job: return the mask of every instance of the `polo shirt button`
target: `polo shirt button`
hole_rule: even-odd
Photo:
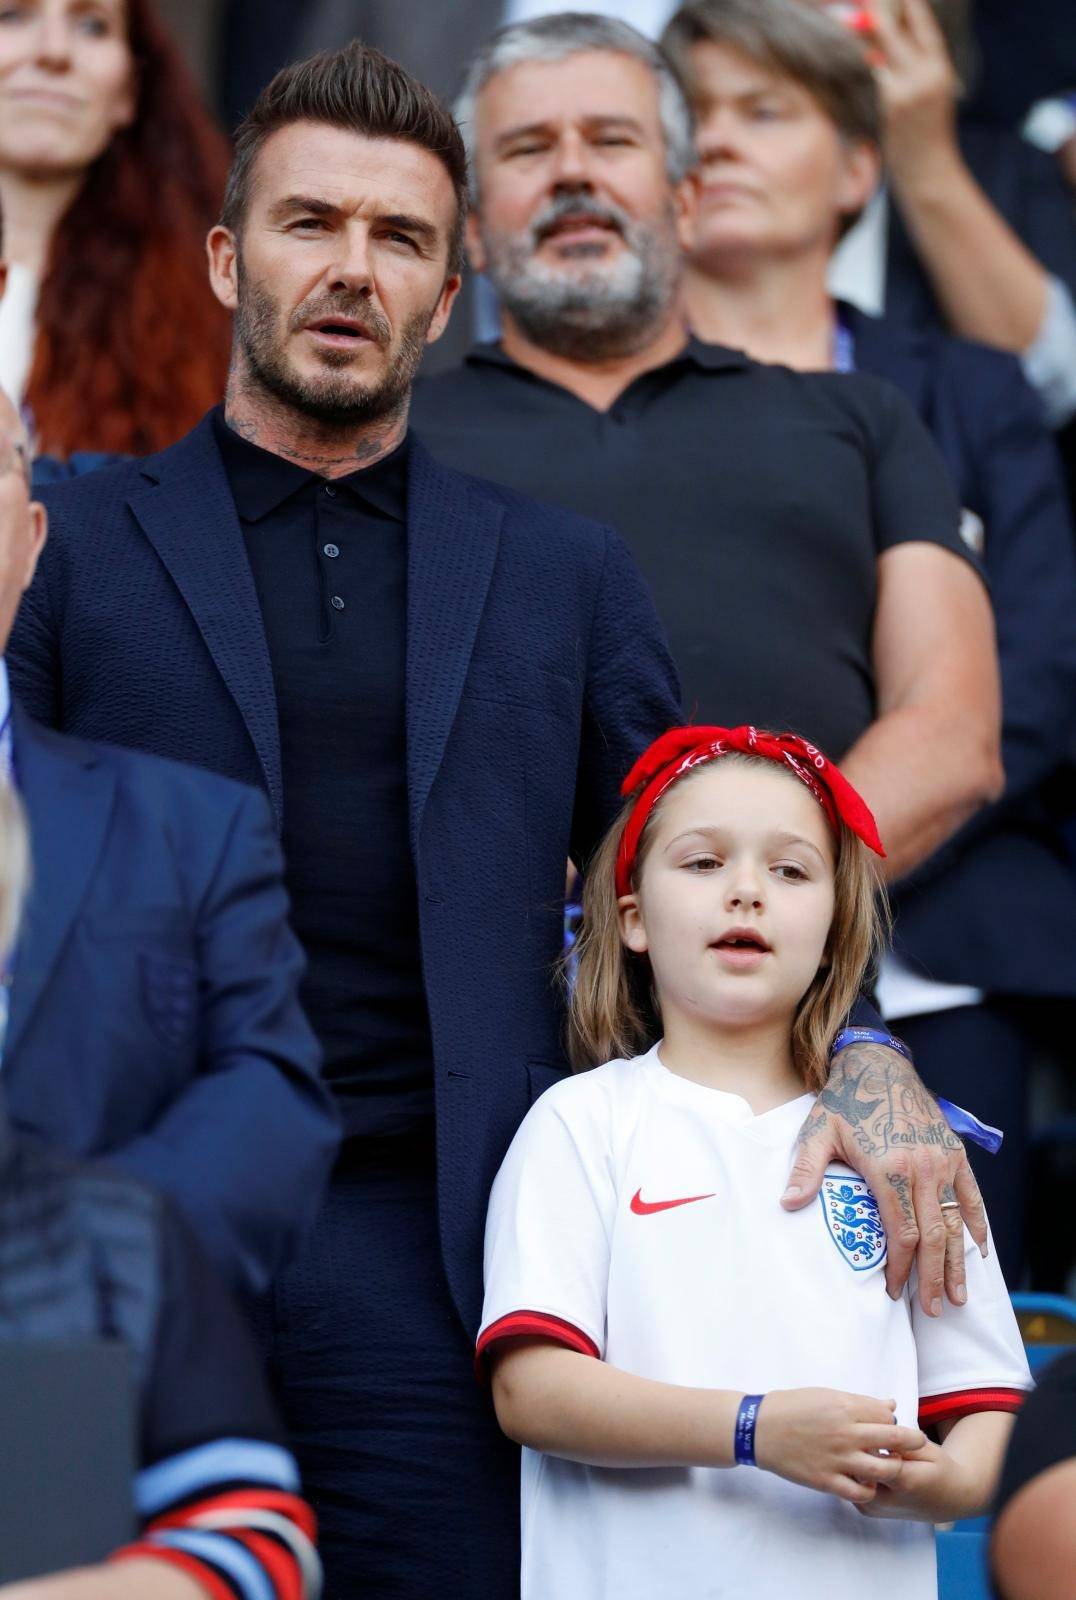
[[[334,595],[331,599],[331,603],[334,609],[339,611],[344,609],[345,603],[341,597]]]
[[[330,497],[335,497],[337,492],[335,488],[332,484],[325,484],[325,493]]]
[[[323,552],[327,557],[334,558],[339,556],[339,547],[333,543],[327,543],[323,548]]]

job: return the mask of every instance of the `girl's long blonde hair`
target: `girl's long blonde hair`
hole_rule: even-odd
[[[629,951],[621,940],[614,872],[621,838],[634,806],[634,797],[626,803],[587,868],[583,894],[583,921],[573,952],[574,975],[569,1004],[569,1052],[574,1069],[582,1070],[615,1058],[634,1056],[649,1048],[662,1034],[660,1011],[647,958]],[[866,846],[842,822],[838,839],[833,918],[827,946],[828,964],[820,968],[800,1003],[793,1024],[792,1046],[794,1063],[808,1088],[821,1088],[827,1079],[829,1051],[882,947],[890,925],[886,897]],[[659,801],[640,840],[634,879],[638,882],[661,805]],[[719,757],[720,761],[773,767],[771,760],[736,752]],[[676,787],[710,766],[708,762],[680,780]]]

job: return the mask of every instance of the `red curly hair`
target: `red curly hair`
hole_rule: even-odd
[[[222,394],[230,344],[230,319],[209,288],[203,240],[219,214],[230,157],[228,143],[205,109],[183,60],[146,0],[126,0],[126,27],[137,80],[137,106],[132,125],[119,131],[89,169],[81,189],[55,230],[38,304],[34,357],[26,395],[41,450],[65,457],[77,449],[145,455],[181,438]]]

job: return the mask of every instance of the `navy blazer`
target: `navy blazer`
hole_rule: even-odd
[[[414,441],[409,463],[406,699],[409,823],[418,887],[422,956],[434,1047],[440,1230],[449,1284],[467,1327],[477,1328],[481,1307],[481,1246],[488,1193],[501,1159],[532,1098],[566,1070],[553,964],[561,948],[565,860],[586,860],[618,808],[621,778],[646,744],[680,718],[676,677],[649,594],[617,535],[576,516],[441,467]],[[44,490],[52,532],[6,655],[14,687],[34,714],[55,727],[184,759],[263,786],[280,821],[285,801],[273,680],[258,602],[228,482],[208,418],[176,446],[154,457],[93,472]]]
[[[1029,145],[1017,133],[996,122],[965,113],[958,120],[959,145],[965,161],[982,190],[1016,234],[1049,273],[1061,280],[1076,297],[1076,224],[1071,193],[1053,157]],[[944,329],[948,326],[897,206],[891,205],[887,252],[885,317],[918,328]]]
[[[1000,994],[1076,996],[1076,881],[1042,803],[1043,784],[1067,761],[1076,727],[1076,564],[1072,526],[1055,447],[1016,357],[936,333],[912,333],[844,306],[843,315],[854,337],[857,367],[888,379],[904,391],[932,433],[949,467],[964,507],[977,514],[984,526],[983,559],[995,604],[1003,697],[1002,752],[1006,775],[1006,793],[893,893],[898,948],[937,979],[975,985]]]
[[[13,709],[13,755],[31,830],[34,873],[14,963],[2,1072],[11,1116],[18,1128],[78,1156],[102,1156],[174,1197],[232,1282],[259,1290],[294,1253],[317,1208],[338,1142],[337,1117],[319,1075],[320,1053],[297,1000],[303,957],[288,924],[281,855],[263,795],[223,779],[143,755],[58,735],[32,722],[16,703]]]

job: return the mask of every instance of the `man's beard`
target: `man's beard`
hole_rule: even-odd
[[[674,305],[682,264],[671,211],[660,225],[633,222],[620,208],[585,195],[560,194],[534,220],[523,236],[506,236],[483,230],[488,275],[507,313],[532,343],[554,354],[585,362],[632,354],[652,338]],[[603,262],[601,247],[584,243],[569,252],[576,259],[594,258],[594,267],[570,273],[537,258],[538,247],[559,217],[588,215],[620,232],[625,247],[611,263]]]
[[[368,384],[344,371],[355,358],[348,350],[321,352],[325,373],[309,377],[297,375],[287,363],[283,338],[278,335],[280,307],[264,287],[251,281],[240,268],[235,334],[251,378],[268,393],[292,409],[319,422],[344,429],[398,413],[405,407],[425,346],[425,336],[435,311],[415,313],[404,325],[394,352],[391,345],[392,331],[386,319],[363,298],[343,294],[315,297],[303,303],[289,318],[287,333],[295,333],[314,320],[336,316],[357,320],[377,346],[390,354],[390,363],[379,381]]]

